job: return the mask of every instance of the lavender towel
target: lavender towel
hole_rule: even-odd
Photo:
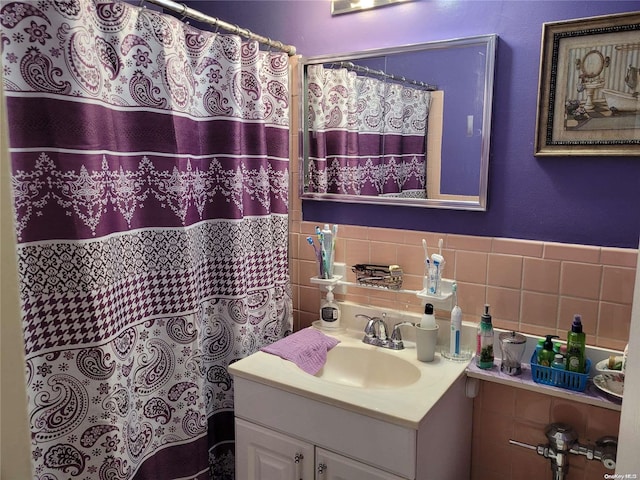
[[[341,341],[328,336],[313,328],[306,328],[281,339],[268,346],[261,348],[264,352],[276,355],[282,358],[293,362],[305,372],[314,375],[322,368],[326,361],[328,350],[336,346]]]

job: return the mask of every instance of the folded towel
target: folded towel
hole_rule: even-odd
[[[312,328],[306,328],[281,339],[268,346],[261,348],[264,352],[276,355],[282,358],[293,362],[305,372],[314,375],[323,367],[326,361],[328,351],[339,343],[340,340],[328,336],[316,329]]]

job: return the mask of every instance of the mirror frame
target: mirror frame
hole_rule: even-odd
[[[495,67],[498,34],[493,34],[481,35],[429,42],[340,54],[332,54],[309,57],[301,57],[299,63],[300,94],[299,169],[299,196],[303,199],[319,200],[336,202],[407,206],[416,206],[432,208],[480,211],[486,211],[487,205],[488,176]],[[305,72],[306,66],[321,63],[334,63],[402,53],[474,46],[484,47],[484,54],[486,58],[484,77],[481,139],[479,189],[478,201],[404,198],[373,196],[362,196],[341,194],[305,192],[306,167],[308,156],[308,105],[306,92],[308,87]]]

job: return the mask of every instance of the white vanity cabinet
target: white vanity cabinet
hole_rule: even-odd
[[[366,410],[366,405],[359,410],[325,398],[321,401],[298,392],[267,384],[247,376],[241,376],[234,372],[236,429],[236,479],[241,480],[439,480],[450,478],[470,478],[470,461],[472,401],[465,397],[465,376],[461,375],[417,425],[404,425],[402,420],[377,418],[360,412]],[[399,390],[397,394],[401,397],[403,392]]]

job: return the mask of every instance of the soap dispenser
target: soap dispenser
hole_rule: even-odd
[[[325,299],[321,301],[320,313],[321,325],[323,328],[334,329],[339,328],[340,324],[340,310],[338,305],[334,300],[333,289],[333,285],[327,285],[327,293]]]
[[[478,329],[477,338],[476,365],[482,369],[491,369],[494,365],[494,351],[493,347],[494,341],[494,332],[492,324],[492,318],[489,312],[489,304],[484,304],[484,312],[481,317],[481,321]]]
[[[553,363],[555,358],[554,345],[552,339],[555,338],[560,338],[556,335],[546,335],[546,339],[543,344],[542,349],[538,350],[537,359],[538,365],[546,367],[551,367]]]

